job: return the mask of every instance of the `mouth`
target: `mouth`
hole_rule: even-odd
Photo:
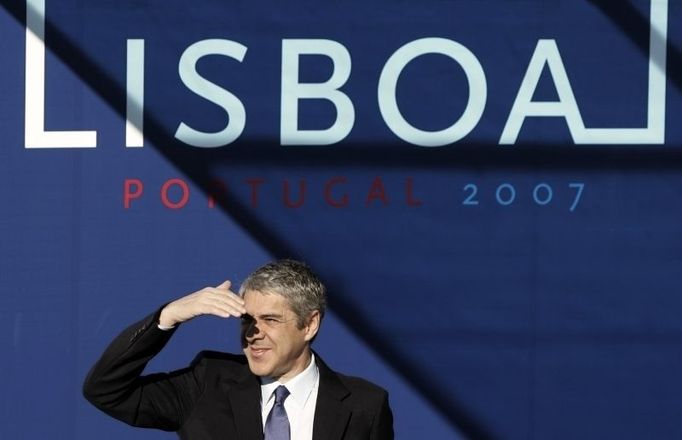
[[[249,348],[249,352],[250,352],[253,358],[258,359],[262,358],[270,349],[265,347],[258,347],[250,346]]]

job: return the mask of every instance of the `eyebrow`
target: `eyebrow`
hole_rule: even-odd
[[[263,314],[258,317],[262,319],[269,318],[284,318],[284,315],[280,314],[272,313],[268,313],[270,314]]]
[[[242,318],[251,319],[257,318],[261,319],[270,318],[279,318],[283,319],[285,315],[274,313],[270,313],[259,315],[255,317],[250,314],[246,313],[242,315]]]

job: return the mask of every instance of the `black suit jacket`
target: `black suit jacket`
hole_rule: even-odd
[[[157,326],[158,311],[123,331],[109,346],[87,376],[83,389],[85,397],[98,408],[108,414],[133,426],[148,427],[177,432],[182,440],[263,440],[263,434],[260,403],[260,381],[250,372],[245,356],[214,352],[201,352],[189,367],[175,372],[141,376],[146,363],[163,348],[174,332],[159,330]],[[313,440],[393,440],[392,416],[386,391],[364,380],[335,373],[316,355],[320,378],[313,430]]]

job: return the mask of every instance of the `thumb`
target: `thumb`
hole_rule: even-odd
[[[217,289],[224,290],[229,290],[231,286],[231,281],[229,280],[227,280],[223,282],[223,283],[216,287]]]

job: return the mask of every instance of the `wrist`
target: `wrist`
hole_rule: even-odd
[[[164,329],[172,329],[178,324],[177,320],[173,319],[172,314],[168,309],[168,305],[162,309],[159,315],[158,324],[159,328]]]

